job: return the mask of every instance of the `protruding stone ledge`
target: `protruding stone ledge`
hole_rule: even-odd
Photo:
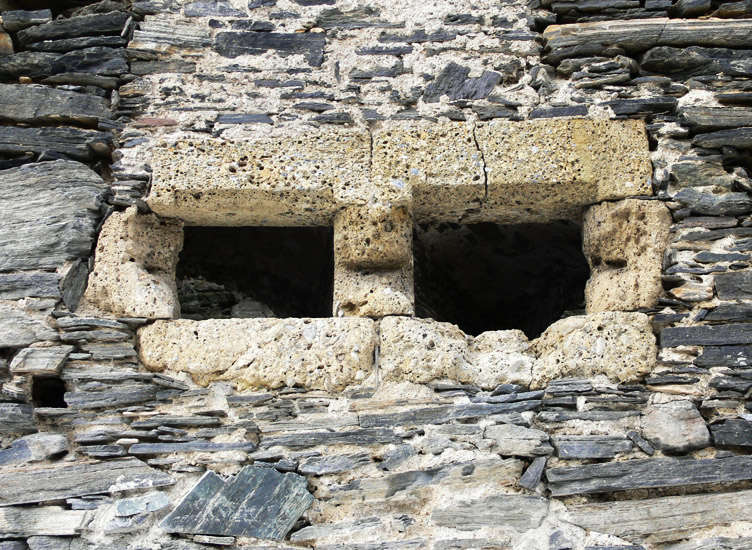
[[[233,381],[239,389],[272,388],[299,386],[309,390],[316,389],[338,391],[365,380],[373,371],[376,333],[374,320],[358,318],[341,318],[291,319],[232,319],[159,321],[138,331],[140,359],[149,369],[160,372],[166,370],[190,373],[196,382],[203,385],[219,380]]]

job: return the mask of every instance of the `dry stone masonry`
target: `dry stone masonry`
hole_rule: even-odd
[[[752,67],[752,9],[748,3],[719,0],[490,1],[282,0],[0,0],[0,356],[0,550],[197,550],[215,548],[342,550],[740,550],[752,547],[752,256]]]

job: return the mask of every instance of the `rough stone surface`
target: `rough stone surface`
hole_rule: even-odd
[[[687,400],[681,400],[662,404],[652,405],[644,410],[643,427],[642,435],[655,447],[667,453],[685,453],[692,450],[701,449],[711,445],[710,434],[703,418],[693,404]]]
[[[591,268],[591,276],[587,284],[585,293],[588,313],[607,311],[625,311],[653,307],[662,291],[661,278],[661,263],[668,241],[671,216],[665,205],[656,201],[625,200],[614,203],[604,203],[589,208],[583,217],[583,250]]]
[[[40,316],[32,314],[20,308],[2,304],[0,308],[0,348],[9,347],[23,347],[39,341],[53,341],[58,339],[58,334],[47,324],[46,320]]]
[[[544,498],[538,496],[520,495],[497,495],[474,501],[464,501],[444,509],[433,511],[431,520],[439,526],[452,526],[462,530],[472,530],[484,527],[502,525],[506,527],[522,531],[536,528],[541,524],[548,510],[548,501]]]
[[[373,370],[373,352],[376,338],[374,322],[368,319],[237,319],[198,321],[158,321],[140,330],[138,336],[140,358],[148,368],[158,371],[168,370],[189,372],[197,383],[205,385],[214,380],[230,380],[240,388],[272,388],[299,386],[309,389],[324,389],[336,391],[365,379]]]
[[[562,319],[549,327],[532,345],[538,358],[533,371],[533,387],[543,387],[548,381],[558,378],[572,376],[592,376],[603,374],[615,381],[624,382],[637,379],[650,372],[655,362],[657,350],[649,319],[644,313],[605,312]]]
[[[152,214],[139,214],[134,206],[123,212],[115,212],[105,222],[98,241],[95,258],[94,268],[89,277],[85,298],[102,309],[121,316],[143,317],[151,319],[177,317],[180,312],[175,281],[175,270],[183,241],[182,225],[172,220],[164,220]]]
[[[380,322],[381,349],[380,354],[380,366],[384,380],[408,381],[416,383],[426,383],[432,380],[445,379],[474,384],[487,389],[491,389],[502,383],[529,384],[532,373],[537,367],[527,339],[521,331],[504,331],[486,332],[474,338],[466,335],[453,324],[441,323],[428,319],[415,319],[400,317],[388,317]]]
[[[364,207],[351,207],[344,210],[337,215],[334,222],[335,238],[335,257],[348,268],[368,270],[375,269],[385,270],[398,268],[411,261],[412,227],[412,218],[405,208],[393,208],[382,206],[371,205]]]

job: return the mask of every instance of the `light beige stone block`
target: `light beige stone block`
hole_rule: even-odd
[[[691,450],[701,449],[711,445],[711,437],[704,419],[692,402],[688,400],[678,400],[666,403],[649,405],[643,412],[643,426],[642,435],[657,448],[667,453],[685,453]]]
[[[183,242],[182,224],[178,221],[162,219],[153,214],[139,214],[135,206],[123,212],[114,212],[104,224],[96,248],[94,268],[89,277],[85,298],[92,304],[104,310],[120,316],[144,317],[149,319],[178,317],[180,310],[175,281],[175,270]]]
[[[260,225],[298,226],[330,224],[338,208],[335,202],[335,188],[343,200],[370,181],[370,139],[366,130],[334,129],[318,130],[311,128],[304,133],[265,134],[253,133],[243,140],[229,141],[220,139],[190,140],[172,144],[164,143],[152,149],[153,182],[147,201],[153,211],[163,216],[178,217],[189,225],[214,225],[227,226]]]
[[[644,122],[637,120],[542,119],[523,122],[497,121],[478,124],[476,136],[486,164],[488,191],[487,203],[477,219],[501,223],[544,222],[562,219],[579,219],[583,206],[607,200],[615,200],[632,196],[652,194],[650,178],[652,171]]]
[[[661,280],[662,258],[668,242],[672,220],[668,209],[662,202],[630,199],[613,203],[605,203],[591,207],[586,211],[583,221],[583,250],[591,268],[591,275],[585,290],[588,313],[603,311],[621,311],[653,307],[662,291]]]
[[[538,358],[533,370],[532,387],[537,388],[545,387],[550,380],[568,377],[590,377],[603,374],[613,381],[622,382],[634,380],[649,373],[655,364],[657,349],[649,318],[644,313],[628,312],[606,312],[594,314],[568,317],[553,324],[537,339],[533,341],[533,347]]]
[[[339,391],[350,385],[359,383],[370,375],[373,369],[376,336],[374,320],[356,318],[292,319],[231,319],[159,321],[138,330],[139,358],[152,371],[188,372],[198,384],[205,385],[218,380],[232,381],[239,390],[298,386],[311,390]]]
[[[335,265],[334,280],[333,313],[336,317],[350,316],[380,318],[389,315],[414,315],[414,299],[413,266],[411,258],[408,264],[396,270],[372,271],[354,270],[341,265]]]
[[[361,196],[364,201],[378,200],[392,204],[412,205],[413,216],[420,222],[434,220],[458,220],[469,210],[478,209],[485,196],[485,187],[483,171],[483,160],[475,142],[472,124],[450,122],[434,123],[427,121],[385,123],[373,132],[372,191]]]
[[[428,319],[418,319],[402,317],[387,317],[380,322],[380,366],[384,380],[426,383],[438,379],[449,379],[459,382],[476,384],[486,389],[491,389],[502,383],[529,384],[535,358],[531,352],[527,339],[521,331],[515,330],[486,332],[474,338],[465,334],[457,326]]]
[[[350,206],[336,215],[334,226],[334,241],[335,257],[338,262],[351,269],[395,269],[412,262],[412,217],[406,208],[400,207],[391,207],[383,205]]]

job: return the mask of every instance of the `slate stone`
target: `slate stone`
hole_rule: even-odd
[[[166,474],[148,466],[136,458],[127,458],[96,462],[58,462],[37,467],[26,467],[22,469],[8,470],[0,474],[0,506],[27,504],[104,493],[112,493],[126,489],[130,490],[171,485],[175,482]]]
[[[67,19],[60,19],[44,24],[35,26],[19,31],[17,35],[19,42],[24,45],[49,40],[74,38],[82,36],[114,34],[119,35],[123,30],[129,15],[123,12],[109,12],[111,13],[86,15]]]
[[[674,3],[668,13],[675,17],[687,18],[698,17],[707,13],[711,8],[711,0],[678,0],[675,4]]]
[[[219,113],[214,121],[219,124],[239,124],[260,123],[273,124],[274,120],[265,113]]]
[[[294,0],[295,3],[302,6],[330,5],[334,5],[336,0]]]
[[[209,452],[242,451],[251,452],[257,449],[256,443],[248,442],[236,442],[218,443],[207,441],[198,441],[170,443],[140,443],[130,446],[129,453],[133,455],[148,455],[165,454],[183,452]]]
[[[709,321],[745,321],[752,320],[752,304],[746,303],[726,303],[724,304],[720,304],[705,315],[704,320]]]
[[[343,29],[352,30],[373,27],[386,27],[393,26],[389,23],[379,19],[380,11],[376,8],[369,6],[354,8],[353,10],[343,11],[338,8],[329,9],[322,12],[316,20],[315,26],[326,30],[339,29]]]
[[[736,272],[722,273],[715,275],[715,286],[718,297],[722,300],[747,300],[752,299],[752,272],[746,271],[740,271]]]
[[[99,47],[94,47],[74,51],[61,55],[56,53],[46,52],[21,52],[5,57],[0,57],[0,79],[16,80],[20,77],[24,76],[36,79],[64,73],[90,74],[89,79],[93,82],[101,82],[102,77],[118,77],[129,72],[128,59],[124,49],[118,49]],[[49,83],[63,83],[58,80]]]
[[[169,533],[187,533],[228,536],[243,536],[274,540],[281,540],[292,528],[298,519],[315,499],[307,490],[307,483],[304,477],[291,473],[282,474],[273,469],[246,466],[235,476],[225,480],[213,472],[207,472],[167,517],[161,522],[160,527]]]
[[[553,453],[553,449],[549,443],[549,437],[547,433],[540,430],[509,424],[500,424],[487,427],[483,434],[483,439],[489,439],[493,441],[492,451],[503,456],[527,456],[525,457],[548,455]]]
[[[557,436],[552,439],[552,444],[559,458],[564,459],[594,459],[613,458],[620,453],[630,452],[633,447],[633,443],[625,437],[615,436],[599,436]]]
[[[37,429],[34,420],[33,408],[29,405],[25,404],[5,403],[0,403],[0,434],[25,434],[37,432]]]
[[[327,124],[350,124],[355,123],[350,113],[345,111],[341,111],[337,112],[331,111],[312,117],[315,122]]]
[[[11,10],[3,11],[2,18],[3,18],[2,25],[6,31],[12,32],[16,32],[32,26],[47,23],[52,20],[52,11],[47,9],[29,11],[25,10]]]
[[[750,256],[749,254],[735,253],[716,253],[705,251],[695,254],[694,261],[701,263],[735,262],[743,262],[749,260]]]
[[[702,367],[747,367],[752,366],[752,346],[735,346],[705,346],[700,355],[695,361],[695,365]]]
[[[502,525],[522,532],[534,529],[540,526],[548,511],[548,502],[546,498],[538,496],[506,494],[490,496],[482,499],[467,501],[460,501],[446,508],[434,510],[431,516],[431,521],[438,526],[470,531],[490,527],[496,527]]]
[[[679,101],[673,97],[658,96],[656,97],[629,99],[622,99],[605,102],[603,105],[610,107],[617,116],[623,116],[646,115],[661,113],[670,113],[674,112]]]
[[[70,312],[75,312],[84,293],[87,287],[89,270],[88,269],[88,263],[78,258],[71,266],[62,281],[62,298],[65,305]]]
[[[261,8],[275,6],[277,5],[277,0],[248,0],[248,10],[254,10],[258,8]]]
[[[458,405],[445,405],[433,407],[427,407],[394,413],[360,414],[360,423],[361,427],[381,427],[432,424],[442,424],[454,420],[478,418],[491,415],[534,410],[540,407],[541,401],[537,400],[509,403],[473,403]]]
[[[216,35],[215,42],[212,49],[224,57],[233,58],[243,55],[259,55],[271,50],[284,57],[291,55],[303,55],[309,65],[319,67],[323,62],[323,49],[326,43],[326,37],[320,33],[266,33],[244,32],[221,32]]]
[[[148,429],[164,427],[182,427],[186,428],[201,427],[216,427],[222,425],[221,419],[215,417],[203,416],[158,415],[141,420],[138,420],[131,423],[131,427],[135,429]]]
[[[79,445],[78,450],[85,455],[90,458],[106,459],[124,457],[128,454],[123,446],[119,445]]]
[[[52,346],[54,347],[36,348],[27,348],[18,352],[11,362],[10,367],[11,373],[16,374],[49,375],[57,375],[60,371],[67,360],[69,354],[74,350],[74,346]]]
[[[245,12],[235,9],[232,3],[227,1],[200,1],[187,3],[184,7],[184,15],[187,17],[202,17],[206,16],[221,17],[244,17],[247,15]]]
[[[61,296],[60,286],[61,276],[56,273],[34,272],[16,272],[14,273],[0,273],[0,300],[12,300],[29,297],[59,299]]]
[[[723,345],[752,344],[752,331],[749,324],[727,324],[725,325],[709,325],[689,327],[671,327],[663,329],[660,334],[660,342],[663,347],[674,347],[684,345],[716,346]]]
[[[463,99],[469,100],[486,98],[501,80],[501,74],[490,71],[484,71],[480,77],[474,78],[469,78],[470,68],[461,66],[451,61],[442,71],[433,82],[426,87],[423,98],[426,103],[437,103],[443,95],[447,95],[451,101]]]
[[[401,439],[390,429],[382,428],[364,429],[341,432],[312,432],[288,434],[265,437],[260,441],[260,448],[266,448],[277,446],[292,448],[305,448],[320,445],[351,445],[362,446],[396,444],[401,443]]]
[[[550,107],[540,107],[532,110],[529,115],[529,119],[568,117],[581,117],[587,115],[588,111],[588,105],[572,105],[574,106]]]
[[[114,148],[112,134],[104,132],[63,127],[26,128],[5,126],[0,128],[0,154],[18,155],[28,152],[40,153],[53,152],[61,154],[66,157],[84,161],[93,160],[98,156],[108,154]]]
[[[53,433],[34,433],[15,440],[10,447],[0,450],[0,466],[4,466],[15,464],[42,461],[60,455],[68,451],[68,441],[65,435]]]
[[[536,457],[530,465],[517,483],[518,486],[529,490],[535,490],[541,480],[546,464],[548,457],[543,456],[539,457]]]
[[[737,149],[752,149],[752,127],[742,127],[699,134],[694,137],[691,144],[697,147],[710,148],[733,147]]]
[[[423,550],[427,548],[425,539],[409,539],[405,540],[371,543],[361,543],[333,544],[317,545],[317,550]]]
[[[119,500],[115,503],[115,515],[121,517],[126,517],[144,513],[149,513],[161,510],[169,505],[169,498],[162,490],[152,493],[141,496],[126,498]]]
[[[356,49],[356,55],[406,55],[413,52],[413,46],[378,46]]]
[[[404,42],[409,43],[417,43],[444,42],[454,40],[458,36],[456,32],[441,29],[433,33],[428,33],[423,29],[417,29],[412,34],[406,35],[402,35],[386,34],[379,37],[377,41],[384,43]]]
[[[650,442],[652,446],[666,453],[682,453],[705,448],[711,445],[710,433],[702,416],[691,401],[685,399],[659,404],[651,404],[643,410],[643,425],[642,436]]]
[[[36,536],[54,536],[59,537],[80,535],[84,527],[90,518],[85,511],[66,510],[65,508],[57,506],[45,506],[41,507],[13,507],[3,508],[0,512],[0,531],[3,537],[12,538],[24,538]]]
[[[122,407],[151,401],[157,398],[158,387],[151,384],[130,384],[126,385],[115,385],[106,387],[99,391],[80,391],[66,392],[64,396],[65,401],[69,407],[80,410],[89,409]]]
[[[709,539],[695,540],[667,547],[666,550],[747,550],[752,547],[752,537],[740,537],[736,538],[724,537],[714,537]]]
[[[116,48],[124,48],[128,43],[126,39],[119,36],[94,36],[90,37],[85,37],[55,40],[33,43],[26,45],[26,51],[51,52],[60,52],[62,53],[89,48],[97,47]]]
[[[683,486],[704,483],[719,483],[752,479],[752,456],[732,456],[725,458],[697,460],[689,458],[668,458],[629,460],[628,461],[555,468],[547,470],[546,474],[551,492],[553,496],[564,496],[576,494],[602,493],[634,489]]]
[[[640,412],[635,410],[615,411],[604,411],[600,410],[582,411],[561,411],[547,410],[539,413],[536,417],[537,421],[544,423],[557,423],[575,420],[596,422],[621,420],[631,416],[639,416]]]
[[[58,339],[58,333],[38,318],[33,316],[21,309],[11,306],[0,306],[0,348],[9,347],[17,348],[27,346],[33,343],[46,340],[53,341]],[[0,239],[3,235],[0,231]]]
[[[674,199],[682,205],[690,209],[694,213],[720,216],[745,214],[752,211],[752,197],[745,193],[737,192],[718,194],[693,188],[684,188],[674,195]]]
[[[710,431],[713,437],[714,444],[717,446],[727,446],[752,447],[752,423],[742,418],[735,418],[726,420],[722,422],[710,425]]]
[[[298,472],[303,475],[323,476],[350,471],[355,469],[372,463],[370,453],[364,452],[345,455],[340,455],[320,457],[314,457],[304,460],[298,467]]]
[[[686,106],[681,109],[681,121],[692,131],[697,133],[748,126],[752,126],[752,109],[744,108],[714,107],[698,106],[699,107]]]

